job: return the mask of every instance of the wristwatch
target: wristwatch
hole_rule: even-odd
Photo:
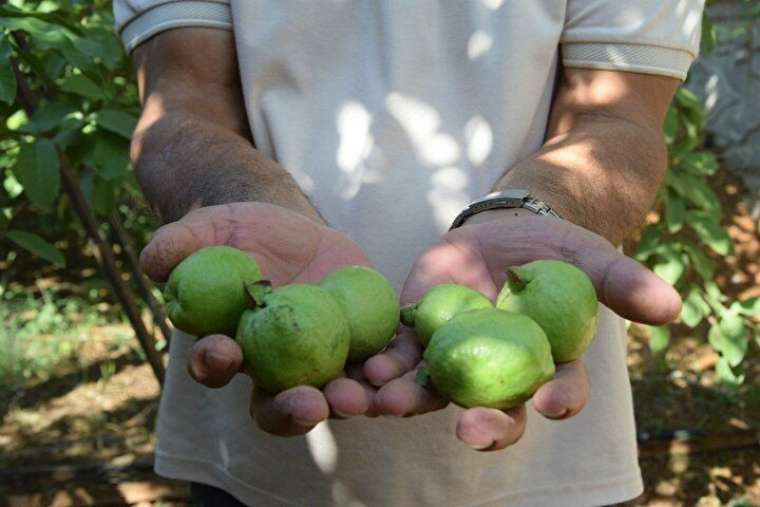
[[[493,209],[501,209],[524,208],[538,215],[561,218],[559,214],[546,204],[538,199],[533,198],[528,190],[520,189],[515,189],[504,191],[491,193],[473,202],[458,215],[453,222],[449,230],[459,227],[471,216],[480,212]]]

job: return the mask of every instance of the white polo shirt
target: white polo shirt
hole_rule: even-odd
[[[280,162],[294,177],[332,226],[344,231],[361,245],[375,265],[400,288],[415,258],[444,233],[457,213],[473,199],[487,193],[503,172],[538,149],[543,142],[559,60],[566,66],[634,71],[683,78],[698,49],[703,0],[421,0],[417,1],[323,0],[114,0],[115,22],[128,50],[167,28],[202,26],[234,31],[247,113],[257,148]],[[211,484],[223,488],[249,505],[346,506],[545,506],[606,505],[635,497],[643,490],[637,459],[631,394],[625,359],[625,328],[621,319],[603,307],[598,336],[585,358],[590,378],[589,402],[581,414],[565,422],[548,421],[530,409],[526,434],[517,445],[501,452],[479,453],[459,442],[453,434],[459,407],[407,419],[380,417],[324,422],[304,437],[278,438],[259,431],[247,415],[251,382],[241,376],[221,390],[210,390],[192,381],[185,369],[192,338],[178,333],[173,341],[159,417],[156,471],[161,475]]]

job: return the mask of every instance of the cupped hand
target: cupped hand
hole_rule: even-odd
[[[419,257],[406,280],[401,296],[402,305],[414,303],[432,286],[443,283],[455,283],[471,287],[494,300],[505,281],[508,267],[540,259],[559,259],[572,263],[587,273],[594,283],[599,301],[624,318],[649,324],[663,324],[675,319],[680,311],[680,298],[672,287],[640,264],[622,254],[602,237],[563,220],[537,216],[522,210],[500,210],[481,213],[470,219],[466,225],[447,233],[442,240]],[[415,382],[416,368],[420,361],[422,350],[412,330],[404,329],[385,352],[368,360],[364,367],[365,375],[373,385],[381,386],[375,397],[375,410],[380,414],[407,416],[420,414],[445,407],[447,402],[434,391]],[[507,411],[485,408],[472,408],[461,412],[455,433],[459,439],[477,450],[500,450],[518,441],[525,429],[526,411],[524,405]],[[577,414],[585,405],[588,393],[587,376],[583,361],[578,360],[557,365],[555,377],[533,394],[532,405],[538,412],[551,419],[563,419]]]
[[[348,265],[370,265],[367,257],[355,243],[341,233],[285,208],[263,203],[235,203],[195,209],[178,221],[159,228],[141,255],[141,263],[146,275],[158,282],[165,281],[174,267],[186,257],[203,247],[213,245],[228,245],[247,252],[258,262],[265,277],[276,286],[293,283],[316,283],[325,275],[340,267]],[[273,396],[254,388],[251,403],[251,415],[264,431],[285,436],[306,433],[318,423],[330,416],[349,416],[369,413],[372,408],[373,388],[363,379],[361,366],[348,365],[345,377],[335,379],[321,390],[308,386],[297,386]],[[188,370],[195,380],[209,387],[223,387],[238,373],[242,372],[243,356],[241,348],[230,336],[212,335],[198,340],[191,349]]]

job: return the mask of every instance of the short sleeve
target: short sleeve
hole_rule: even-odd
[[[126,48],[130,52],[141,43],[153,36],[168,29],[183,27],[206,27],[232,30],[232,24],[229,4],[229,0],[113,0],[113,8],[116,28]]]
[[[629,71],[665,75],[685,79],[689,67],[698,54],[704,0],[639,0],[634,2],[627,0],[568,0],[566,16],[561,42],[563,64],[568,67],[592,68]]]

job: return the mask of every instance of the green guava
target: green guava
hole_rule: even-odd
[[[537,260],[518,267],[512,267],[507,272],[508,278],[497,299],[497,307],[502,309],[527,315],[540,325],[550,341],[555,362],[559,363],[574,360],[580,357],[589,346],[596,332],[597,326],[598,305],[596,293],[593,284],[586,274],[574,265],[559,260]]]
[[[362,266],[348,266],[334,271],[323,278],[318,285],[331,294],[339,303],[349,323],[351,340],[348,356],[348,361],[361,361],[382,350],[394,335],[399,323],[399,304],[395,290],[382,274],[370,268]]]
[[[492,308],[466,311],[454,317],[435,332],[424,354],[425,365],[422,370],[422,378],[426,376],[438,392],[462,407],[487,407],[505,409],[519,405],[532,396],[539,387],[553,377],[555,369],[547,337],[539,325],[526,316]]]
[[[235,333],[239,319],[246,307],[245,291],[244,285],[261,280],[261,271],[257,263],[248,253],[229,246],[209,246],[196,251],[178,264],[171,273],[163,291],[168,316],[177,328],[198,337],[219,333],[231,336]]]
[[[273,289],[262,284],[256,284],[248,290],[256,307],[244,311],[235,336],[243,351],[245,367],[253,379],[254,385],[270,393],[276,393],[298,385],[308,385],[320,387],[341,374],[347,358],[350,342],[350,332],[349,325],[340,305],[331,294],[316,285],[292,284]]]
[[[408,327],[414,327],[417,336],[422,345],[426,347],[435,331],[456,315],[466,311],[485,308],[492,308],[493,304],[486,296],[470,288],[455,284],[440,284],[429,289],[415,305],[406,307],[401,310],[401,322]]]

